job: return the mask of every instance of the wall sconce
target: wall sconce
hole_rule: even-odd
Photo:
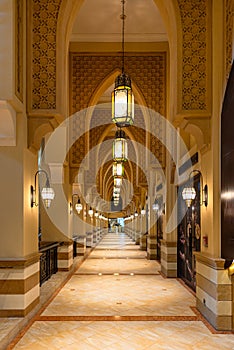
[[[155,200],[152,206],[152,209],[157,212],[160,210],[162,204],[162,200],[163,198],[161,194],[156,194]]]
[[[138,217],[138,213],[136,209],[134,216],[135,214],[135,217]]]
[[[72,197],[72,201],[71,208],[73,205],[73,197],[78,197],[77,202],[75,205],[75,208],[78,214],[80,214],[81,210],[82,212],[83,207],[82,205],[78,194],[73,194]],[[71,214],[71,211],[70,212]]]
[[[143,217],[146,213],[146,209],[145,211],[144,206],[141,210],[141,214]]]
[[[96,219],[97,218],[99,217],[99,213],[97,212],[96,211],[94,215]]]
[[[37,181],[36,181],[38,173],[44,173],[46,176],[46,183],[41,192],[41,196],[45,204],[46,208],[49,208],[51,204],[51,202],[54,198],[55,194],[53,188],[50,187],[49,178],[49,177],[46,171],[44,170],[38,170],[35,174],[35,183],[33,188],[32,184],[30,188],[31,198],[31,207],[40,205],[36,201],[36,193]]]
[[[152,208],[154,211],[158,211],[159,209],[159,204],[157,200],[156,199],[152,206]]]
[[[208,188],[207,183],[203,188],[203,178],[202,173],[198,170],[193,170],[189,175],[189,179],[191,182],[191,176],[193,173],[197,173],[200,175],[201,183],[201,192],[200,205],[204,205],[203,204],[207,207],[208,203]],[[182,192],[182,197],[185,201],[188,207],[190,207],[192,202],[194,199],[196,195],[196,192],[194,187],[185,187]]]
[[[93,215],[93,210],[90,206],[90,210],[89,208],[88,212],[89,215],[92,219]]]

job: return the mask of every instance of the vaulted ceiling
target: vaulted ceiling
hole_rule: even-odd
[[[71,41],[84,42],[117,42],[121,41],[121,33],[122,25],[120,17],[122,6],[121,0],[85,0],[81,7],[73,27]],[[125,24],[125,39],[129,42],[154,42],[167,41],[167,36],[164,24],[154,0],[126,0],[125,5],[125,13],[126,17]]]
[[[117,43],[117,47],[121,50],[122,30],[122,21],[120,17],[122,10],[122,0],[84,0],[76,18],[73,27],[70,42],[75,43],[81,47],[87,43]],[[154,0],[125,0],[125,43],[134,43],[135,47],[134,52],[137,52],[137,43],[147,43],[148,47],[152,44],[159,42],[167,42],[167,35],[163,21]],[[137,164],[131,162],[125,166],[125,178],[133,179],[134,197],[133,202],[141,202],[140,198],[147,189],[145,176]],[[112,171],[108,162],[99,169],[97,176],[97,188],[100,195],[106,200],[110,200],[113,184]],[[144,133],[144,129],[135,130],[134,127],[130,127],[136,141],[142,144],[146,147],[146,138]],[[92,144],[88,149],[91,149],[100,142],[99,129],[105,127],[105,125],[96,130],[91,130],[89,138]],[[111,101],[111,93],[114,87],[114,82],[105,90],[97,103],[105,103]],[[113,133],[115,128],[113,124],[113,127],[103,141],[113,138]],[[78,139],[77,144],[80,153],[82,142]],[[107,119],[111,122],[111,110],[109,110]],[[90,165],[90,169],[86,171],[86,179],[88,178],[88,174],[92,167]],[[89,48],[92,56],[92,44]],[[87,63],[90,71],[92,65]],[[81,97],[73,98],[74,100],[81,99]],[[102,179],[106,179],[104,184]],[[103,193],[104,189],[106,193]]]

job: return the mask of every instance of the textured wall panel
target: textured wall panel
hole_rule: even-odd
[[[208,110],[208,85],[209,81],[208,70],[209,61],[208,56],[208,46],[210,39],[208,28],[209,24],[208,12],[210,0],[178,0],[181,18],[182,32],[182,101],[181,99],[182,106],[182,110]]]

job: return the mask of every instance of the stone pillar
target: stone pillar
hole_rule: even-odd
[[[135,241],[138,246],[140,243],[141,227],[141,220],[139,215],[138,215],[135,220],[136,220],[136,226],[135,237]]]
[[[163,240],[161,240],[161,272],[167,277],[177,277],[177,244],[178,243],[169,241]]]
[[[140,244],[140,249],[144,251],[146,251],[146,241],[147,237],[146,228],[146,215],[141,215],[141,227]]]
[[[233,294],[232,277],[229,276],[228,269],[224,269],[225,260],[220,258],[215,258],[200,252],[195,252],[196,262],[196,305],[198,309],[202,314],[212,325],[216,329],[229,331],[233,329]]]
[[[77,255],[78,256],[84,256],[86,252],[86,237],[85,235],[81,235],[76,238]]]
[[[16,117],[16,126],[17,142],[16,146],[1,147],[0,158],[1,169],[0,176],[0,220],[1,224],[0,239],[0,316],[24,316],[33,309],[39,300],[40,292],[40,269],[38,249],[38,210],[35,206],[31,208],[30,186],[34,184],[34,178],[37,168],[37,156],[31,153],[27,148],[27,118],[22,113],[18,113]]]
[[[40,281],[40,256],[39,252],[27,257],[11,259],[0,259],[0,317],[23,317],[27,314],[38,304],[40,297],[40,289],[39,285]]]
[[[58,247],[58,270],[61,271],[68,271],[71,269],[73,262],[73,241],[69,241],[71,242],[64,242],[62,246]]]
[[[149,198],[148,219],[149,224],[148,227],[147,247],[147,259],[152,260],[156,260],[157,256],[156,252],[157,248],[156,228],[156,223],[154,214],[152,210],[152,205],[153,203],[152,198]]]

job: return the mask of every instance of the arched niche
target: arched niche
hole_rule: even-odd
[[[58,80],[57,85],[57,93],[59,104],[60,104],[59,108],[65,115],[68,109],[68,95],[63,91],[68,91],[67,87],[68,81],[68,61],[69,43],[74,22],[82,5],[85,0],[78,0],[74,2],[62,0],[58,19],[57,30],[57,76]],[[177,99],[177,92],[174,83],[177,79],[177,57],[179,40],[178,39],[178,33],[180,33],[180,20],[177,1],[173,0],[154,0],[155,4],[158,8],[163,19],[167,32],[170,51],[169,55],[170,59],[170,106],[167,107],[169,111],[174,111]],[[91,100],[90,103],[94,103]]]

